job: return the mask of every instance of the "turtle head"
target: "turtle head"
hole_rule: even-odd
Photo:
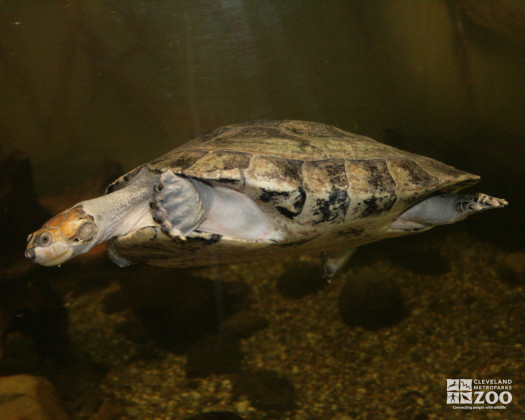
[[[97,228],[93,217],[85,212],[81,204],[73,207],[53,217],[49,220],[38,230],[28,236],[28,242],[25,253],[26,258],[43,265],[48,266],[59,265],[77,255],[88,251],[94,246]]]

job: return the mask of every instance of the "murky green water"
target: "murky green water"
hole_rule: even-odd
[[[42,304],[25,281],[48,283],[53,298],[68,304],[74,353],[106,365],[101,371],[79,363],[92,377],[93,402],[72,404],[58,371],[73,375],[60,360],[49,368],[27,360],[3,362],[3,373],[35,372],[52,378],[73,418],[89,418],[105,399],[122,401],[123,415],[141,418],[183,418],[210,409],[235,412],[243,418],[269,418],[277,412],[284,418],[374,418],[391,417],[438,418],[456,414],[445,403],[444,377],[522,379],[523,339],[519,316],[523,308],[523,272],[518,263],[523,254],[523,179],[525,155],[525,30],[525,10],[520,1],[324,1],[131,1],[119,0],[20,2],[0,2],[0,144],[6,156],[16,150],[26,154],[32,168],[33,196],[27,162],[22,155],[2,161],[2,220],[8,243],[1,247],[2,279],[17,285],[5,291],[0,311],[6,321],[23,313],[49,314],[49,303]],[[196,321],[171,310],[162,293],[144,296],[144,280],[170,277],[138,266],[124,271],[112,268],[102,256],[59,269],[31,268],[22,261],[25,236],[44,222],[49,213],[93,194],[110,178],[164,153],[194,137],[222,125],[262,119],[297,119],[324,122],[414,152],[430,156],[483,177],[476,189],[509,200],[509,206],[421,236],[369,246],[357,256],[337,286],[323,289],[292,260],[219,267],[173,274],[173,281],[199,276],[197,292],[183,291],[205,314]],[[245,354],[240,371],[273,370],[295,386],[294,404],[259,407],[252,401],[246,406],[241,384],[252,383],[224,374],[200,380],[185,378],[186,349],[172,345],[192,335],[183,325],[195,327],[199,339],[215,332],[218,323],[246,309],[266,318],[268,325],[236,341]],[[405,302],[401,322],[378,333],[345,325],[337,313],[340,288],[347,279],[371,277],[366,268],[398,285]],[[216,281],[238,281],[251,290],[249,298],[227,285],[217,289]],[[306,278],[307,291],[294,293],[287,278]],[[518,393],[503,415],[519,418]],[[120,293],[110,311],[101,303],[111,294]],[[173,297],[180,293],[161,282],[155,287]],[[398,362],[394,353],[412,348],[414,353]],[[515,254],[512,274],[500,264]],[[45,353],[54,343],[45,341],[32,352]],[[36,341],[31,328],[12,328]],[[180,392],[170,406],[169,386]],[[320,262],[303,256],[311,271]],[[160,372],[173,366],[164,384]],[[460,289],[464,298],[446,295]],[[476,325],[483,331],[476,340]],[[485,317],[483,305],[491,306]]]

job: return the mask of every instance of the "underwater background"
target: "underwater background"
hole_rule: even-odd
[[[0,329],[3,339],[0,367],[0,414],[22,410],[18,405],[6,406],[9,381],[23,381],[36,408],[49,404],[40,418],[104,419],[270,419],[451,418],[465,414],[447,404],[446,378],[512,379],[512,401],[503,408],[473,411],[468,414],[485,418],[524,418],[524,319],[525,251],[523,236],[525,140],[525,6],[520,0],[330,1],[149,0],[0,1],[0,207],[3,238],[0,248]],[[184,270],[163,270],[140,265],[121,270],[106,259],[104,248],[59,267],[36,267],[23,259],[26,237],[52,215],[79,201],[101,195],[109,182],[136,166],[161,155],[192,138],[223,125],[263,119],[295,119],[322,122],[433,158],[482,177],[472,190],[507,199],[510,206],[411,237],[363,246],[332,285],[323,284],[318,254]],[[31,384],[43,382],[48,393],[31,393]]]

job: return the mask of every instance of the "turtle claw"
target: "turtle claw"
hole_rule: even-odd
[[[508,203],[506,200],[498,198],[493,197],[482,193],[477,193],[470,196],[466,196],[464,200],[458,201],[456,204],[456,210],[460,213],[464,213],[477,212],[494,208],[505,207]]]
[[[158,201],[151,201],[149,204],[150,208],[153,210],[158,210],[160,209],[160,205]]]
[[[482,203],[487,206],[490,207],[494,207],[494,208],[506,206],[508,203],[506,200],[493,197],[484,194],[480,194],[482,197]]]
[[[173,237],[173,238],[177,238],[184,241],[187,240],[186,236],[184,234],[181,230],[177,228],[172,226],[170,228],[170,222],[166,220],[166,221],[162,222],[161,227],[161,231],[167,235]]]

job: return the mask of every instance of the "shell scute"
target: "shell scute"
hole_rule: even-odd
[[[288,218],[293,218],[300,214],[303,208],[306,198],[306,194],[303,187],[302,162],[295,160],[290,160],[272,157],[262,156],[253,157],[250,167],[245,172],[246,182],[245,189],[245,193],[251,196],[253,199],[261,201],[269,211],[276,210],[281,214]]]
[[[346,169],[349,185],[349,195],[355,198],[353,206],[349,212],[353,217],[362,218],[379,215],[387,212],[391,210],[397,200],[396,189],[396,183],[389,171],[385,160],[374,160],[346,161]]]
[[[388,161],[388,170],[393,177],[400,188],[413,189],[415,188],[420,189],[430,189],[439,184],[439,179],[428,172],[418,165],[416,161],[407,159],[396,159],[394,160]]]
[[[363,193],[382,194],[392,194],[395,190],[396,184],[392,176],[389,171],[385,160],[361,160],[357,161],[346,161],[346,171],[351,191],[355,194]]]
[[[243,192],[245,183],[244,170],[250,166],[251,155],[242,152],[232,151],[227,151],[217,150],[219,151],[209,152],[203,156],[191,166],[180,172],[186,176],[201,179],[211,183],[228,184],[228,186]]]
[[[345,161],[341,159],[330,159],[321,161],[305,162],[303,166],[303,170],[305,174],[305,188],[308,193],[304,212],[302,218],[303,222],[307,222],[308,218],[312,218],[312,223],[315,225],[323,223],[343,223],[345,219],[350,203],[350,198],[348,194],[348,181],[345,169]]]
[[[245,153],[230,151],[218,151],[208,153],[193,163],[191,166],[184,168],[184,174],[190,176],[204,177],[206,173],[219,170],[220,171],[242,170],[248,168],[250,164],[251,157],[249,154]]]

